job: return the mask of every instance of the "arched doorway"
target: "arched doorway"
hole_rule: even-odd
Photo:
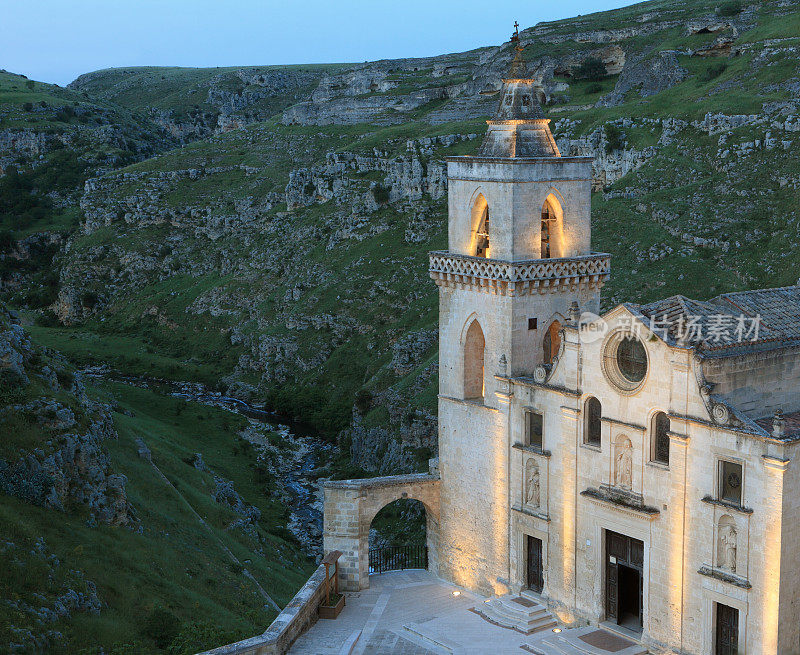
[[[440,483],[438,471],[425,474],[413,474],[366,479],[344,480],[330,480],[323,483],[324,495],[324,552],[340,551],[340,580],[343,589],[355,591],[369,587],[370,568],[369,563],[370,531],[374,519],[383,508],[401,499],[420,501],[424,509],[425,530],[428,570],[437,571],[440,505],[439,498],[439,487]]]
[[[416,499],[402,498],[388,504],[378,511],[369,526],[369,574],[376,574],[394,570],[415,569],[428,569],[427,516],[424,504]]]

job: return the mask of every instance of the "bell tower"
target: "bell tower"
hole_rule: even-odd
[[[508,377],[532,376],[540,363],[549,368],[561,347],[560,329],[575,310],[599,312],[599,291],[610,271],[610,256],[590,252],[591,157],[561,157],[539,101],[540,90],[527,73],[517,31],[511,39],[516,54],[501,89],[498,107],[476,156],[448,157],[448,250],[430,253],[430,275],[439,288],[440,350],[439,421],[439,463],[442,480],[442,508],[440,573],[459,584],[489,593],[504,593],[509,573],[508,452],[510,446]]]

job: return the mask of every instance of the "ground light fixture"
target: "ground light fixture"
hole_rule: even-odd
[[[456,590],[452,592],[452,595],[455,597],[457,597],[461,595],[461,592],[457,590]]]
[[[562,629],[560,628],[553,628],[552,631],[554,633],[561,633],[562,631]]]

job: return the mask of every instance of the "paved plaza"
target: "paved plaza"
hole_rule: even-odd
[[[639,646],[594,627],[565,629],[557,633],[550,630],[528,635],[493,624],[472,610],[483,605],[486,599],[445,582],[424,570],[393,572],[370,576],[370,589],[346,593],[346,607],[336,620],[320,620],[306,633],[299,638],[289,652],[293,655],[500,655],[504,653],[550,655],[636,655],[647,652]]]

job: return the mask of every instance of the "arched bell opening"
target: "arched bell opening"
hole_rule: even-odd
[[[542,206],[541,217],[540,246],[540,258],[545,259],[563,257],[565,246],[563,232],[563,211],[561,205],[554,194],[550,193]]]
[[[554,320],[547,329],[543,339],[543,364],[551,364],[555,356],[557,355],[560,348],[561,340],[560,336],[561,324],[558,320]]]
[[[487,258],[491,256],[490,228],[489,209],[488,204],[483,194],[479,194],[473,206],[472,213],[472,223],[473,227],[472,244],[472,253],[474,256]]]

